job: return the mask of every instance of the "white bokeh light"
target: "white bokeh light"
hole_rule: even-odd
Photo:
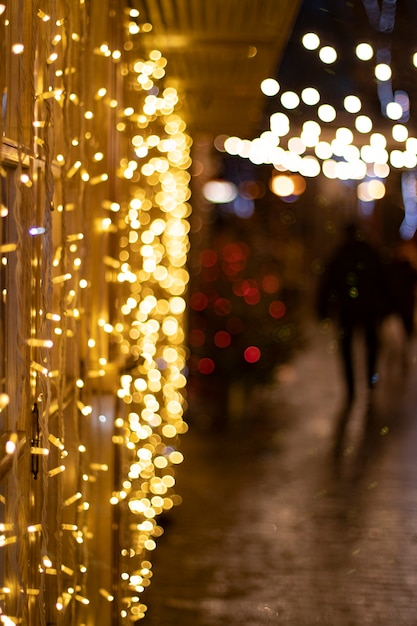
[[[361,110],[362,106],[361,100],[358,96],[351,94],[353,95],[349,95],[344,98],[344,107],[346,111],[353,114],[357,113]]]
[[[332,148],[330,144],[328,142],[324,141],[320,141],[315,145],[314,149],[315,153],[320,160],[325,160],[330,159],[333,154]]]
[[[380,81],[385,82],[391,79],[392,75],[392,72],[391,68],[388,64],[384,63],[380,63],[375,66],[375,77]]]
[[[395,124],[392,129],[392,136],[395,141],[400,142],[404,142],[407,140],[408,136],[408,131],[407,127],[401,124]]]
[[[386,114],[389,119],[394,120],[400,120],[404,113],[401,104],[397,102],[389,102],[386,106]]]
[[[345,144],[346,145],[352,143],[353,139],[353,133],[349,128],[343,127],[339,127],[336,131],[336,132],[335,136],[337,140]]]
[[[307,87],[302,90],[301,94],[301,98],[305,104],[312,106],[313,106],[319,102],[320,98],[320,94],[318,90],[316,88],[312,87]]]
[[[287,115],[281,112],[275,112],[270,117],[270,130],[279,137],[283,137],[283,136],[287,135],[290,129],[290,124],[289,119]]]
[[[318,116],[321,120],[325,122],[329,122],[333,121],[336,117],[336,111],[334,107],[332,105],[328,104],[322,104],[318,109]]]
[[[371,59],[373,57],[374,53],[372,46],[369,43],[363,42],[356,46],[356,50],[355,50],[357,58],[363,61],[367,61]]]
[[[337,53],[335,49],[333,47],[329,46],[325,46],[319,50],[319,57],[322,62],[326,64],[330,64],[334,63],[337,59]]]
[[[371,131],[373,126],[372,119],[365,115],[360,115],[356,117],[355,122],[355,128],[361,133],[367,133]]]
[[[207,182],[203,187],[203,194],[206,200],[212,203],[227,203],[233,201],[237,197],[238,193],[237,189],[235,185],[229,181],[221,180],[213,180]]]
[[[311,33],[307,33],[303,36],[302,41],[304,47],[309,50],[315,50],[319,47],[320,43],[320,39],[318,35],[316,33],[310,32]]]
[[[272,97],[278,94],[279,90],[280,90],[280,86],[277,80],[273,78],[267,78],[262,81],[260,86],[261,90],[264,95]]]
[[[281,102],[285,109],[294,109],[299,105],[300,101],[299,95],[292,91],[287,91],[281,94]]]

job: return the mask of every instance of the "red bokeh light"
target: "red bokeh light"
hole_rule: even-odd
[[[229,243],[224,246],[222,252],[223,258],[228,262],[232,263],[237,262],[244,260],[248,257],[249,253],[249,247],[244,243]]]
[[[244,299],[246,303],[251,305],[255,305],[259,303],[261,298],[259,290],[257,288],[255,289],[251,289],[249,293],[244,296]]]
[[[204,293],[200,292],[196,292],[191,295],[189,302],[191,308],[196,311],[201,311],[203,310],[207,307],[208,303],[208,299],[207,297]]]
[[[189,343],[192,347],[200,347],[205,344],[205,339],[206,339],[204,331],[203,331],[199,329],[192,329],[189,333],[188,339]]]
[[[259,360],[261,356],[261,352],[259,348],[255,346],[249,346],[244,352],[244,356],[245,360],[249,363],[255,363]]]
[[[221,348],[225,348],[231,345],[231,336],[229,332],[225,331],[219,331],[215,334],[214,338],[214,342],[217,347]]]
[[[200,257],[202,266],[207,267],[212,267],[216,264],[217,260],[217,254],[214,250],[210,249],[205,249],[201,251]]]
[[[283,317],[286,313],[286,308],[285,303],[279,300],[275,300],[270,304],[269,308],[269,312],[272,318],[279,319]]]
[[[210,374],[214,371],[215,367],[215,365],[214,361],[210,358],[208,358],[204,357],[199,360],[198,364],[198,368],[199,372],[206,375]]]
[[[262,286],[263,290],[267,293],[272,294],[277,292],[280,286],[280,282],[277,276],[270,274],[265,276],[264,276],[262,280]]]
[[[224,316],[228,315],[231,311],[231,303],[228,299],[224,298],[219,298],[217,299],[216,299],[213,306],[214,306],[214,310],[216,314],[220,316]]]

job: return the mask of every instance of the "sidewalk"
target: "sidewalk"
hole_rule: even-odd
[[[310,347],[281,375],[282,381],[259,394],[257,417],[219,435],[203,431],[193,424],[183,440],[184,462],[178,471],[177,486],[184,503],[172,511],[153,557],[154,578],[143,599],[148,606],[146,626],[254,626],[269,624],[299,626],[361,626],[368,623],[374,626],[417,625],[417,359],[413,355],[408,378],[404,381],[396,356],[388,344],[383,355],[382,372],[372,411],[368,413],[366,399],[360,395],[347,422],[339,456],[334,455],[338,429],[343,420],[339,371],[330,336],[312,332]]]

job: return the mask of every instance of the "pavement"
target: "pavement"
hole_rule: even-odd
[[[384,330],[384,344],[380,361],[380,380],[371,401],[360,386],[354,405],[346,411],[335,345],[331,331],[325,333],[313,324],[308,329],[308,347],[277,374],[277,381],[253,393],[249,412],[229,420],[226,428],[220,431],[208,428],[204,416],[190,416],[189,429],[181,444],[185,459],[177,472],[177,490],[183,500],[161,523],[165,530],[153,555],[153,579],[142,600],[149,607],[143,623],[149,626],[259,626],[264,624],[300,626],[386,626],[417,625],[417,342],[408,345],[409,365],[405,372],[399,342],[399,331],[395,321]],[[359,372],[362,364],[360,345],[356,346]]]

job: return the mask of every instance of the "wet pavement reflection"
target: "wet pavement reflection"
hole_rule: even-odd
[[[417,369],[414,344],[410,356],[410,368],[406,378],[399,364],[400,357],[387,347],[381,356],[381,380],[372,400],[361,394],[351,407],[343,407],[338,366],[329,335],[322,335],[313,327],[310,348],[299,356],[278,383],[256,393],[250,416],[230,423],[223,432],[214,433],[202,427],[198,419],[190,422],[190,430],[183,440],[184,462],[178,471],[178,490],[184,500],[162,523],[165,529],[153,557],[154,578],[143,599],[149,608],[144,622],[150,626],[252,626],[272,624],[339,626],[391,626],[399,624],[417,625]]]

